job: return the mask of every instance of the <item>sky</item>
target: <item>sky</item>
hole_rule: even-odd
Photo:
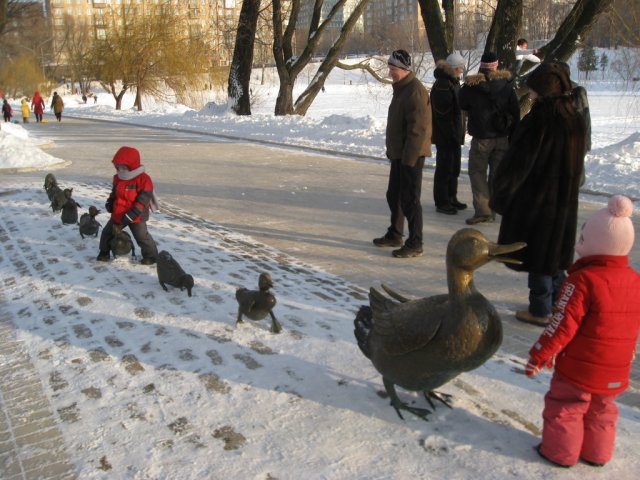
[[[196,279],[192,297],[174,288],[165,293],[158,284],[155,267],[142,266],[127,256],[103,265],[95,262],[98,238],[81,239],[76,226],[63,224],[51,210],[41,182],[11,182],[13,169],[35,169],[64,177],[64,168],[52,168],[64,160],[49,156],[37,147],[47,139],[33,140],[19,124],[2,124],[0,131],[0,166],[4,179],[0,200],[2,239],[0,246],[1,309],[9,313],[17,325],[18,340],[33,362],[64,438],[65,449],[80,479],[183,479],[224,478],[279,479],[476,479],[635,478],[640,466],[637,444],[640,433],[640,411],[621,405],[615,460],[600,470],[581,463],[569,470],[559,470],[542,461],[533,450],[540,436],[543,399],[551,376],[547,369],[533,380],[522,375],[524,359],[499,352],[481,367],[458,377],[440,390],[453,395],[453,410],[439,404],[427,422],[408,414],[401,421],[385,396],[380,376],[359,350],[353,336],[353,316],[366,297],[366,290],[260,244],[246,252],[248,238],[169,206],[153,216],[153,236]],[[65,114],[198,131],[363,156],[363,162],[384,158],[384,128],[390,88],[366,83],[359,76],[336,71],[306,117],[273,117],[274,87],[255,86],[258,99],[251,117],[233,117],[219,101],[197,111],[182,106],[147,102],[143,113],[132,109],[133,98],[125,98],[124,110],[116,113],[109,95],[98,92],[98,104],[81,105],[78,96],[64,94]],[[640,107],[637,96],[620,84],[605,82],[587,83],[594,131],[592,152],[587,156],[587,189],[605,193],[623,193],[640,199]],[[237,306],[233,293],[238,286],[255,288],[261,270],[272,272],[278,303],[274,311],[285,330],[277,336],[269,332],[269,320],[235,325]],[[108,194],[107,181],[100,185],[67,182],[83,212]],[[401,399],[419,407],[428,406],[418,394],[400,390]],[[466,167],[469,137],[463,153]]]

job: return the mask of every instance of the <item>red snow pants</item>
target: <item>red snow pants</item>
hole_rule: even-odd
[[[604,464],[610,461],[613,455],[618,415],[618,408],[614,402],[617,395],[590,394],[579,389],[554,373],[549,390],[545,397],[543,416],[544,421],[540,451],[546,458],[560,465],[574,466],[580,459],[597,464]]]

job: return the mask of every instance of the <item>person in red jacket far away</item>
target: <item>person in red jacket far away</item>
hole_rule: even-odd
[[[98,261],[110,261],[110,243],[113,236],[113,224],[129,228],[141,250],[143,265],[155,265],[158,255],[157,246],[147,229],[147,222],[151,206],[157,207],[152,180],[141,163],[139,150],[124,145],[116,153],[112,161],[117,173],[113,177],[113,187],[104,207],[112,216],[103,229],[100,239]]]
[[[602,466],[611,460],[614,448],[618,410],[614,400],[627,388],[640,326],[640,274],[629,266],[629,254],[634,242],[634,228],[630,217],[634,206],[628,197],[616,195],[609,200],[608,206],[592,215],[584,225],[574,251],[580,256],[570,267],[555,304],[551,321],[529,352],[530,358],[525,370],[526,376],[533,377],[545,366],[555,368],[544,405],[542,441],[536,448],[540,456],[560,467],[569,467],[581,460],[590,466]]]

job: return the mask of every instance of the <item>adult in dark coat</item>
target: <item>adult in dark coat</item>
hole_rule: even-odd
[[[467,112],[467,123],[468,131],[472,138],[469,156],[468,169],[473,199],[474,215],[465,221],[470,225],[493,221],[494,215],[489,205],[494,174],[509,145],[509,137],[515,130],[520,118],[520,110],[510,71],[498,69],[498,57],[493,52],[487,52],[482,56],[478,74],[468,76],[460,92],[459,99],[460,107]],[[495,112],[494,104],[503,112],[509,114],[511,122],[506,128],[498,128],[493,120]]]
[[[429,95],[425,87],[411,70],[411,56],[404,50],[395,50],[388,60],[389,74],[393,82],[393,94],[388,113],[386,133],[386,154],[391,163],[388,185],[386,196],[391,215],[390,225],[385,235],[373,240],[374,245],[381,247],[402,246],[392,252],[394,257],[403,258],[417,257],[423,255],[423,223],[421,201],[422,172],[424,164],[425,156],[431,156],[431,109]],[[402,240],[405,217],[407,221],[409,234],[403,246]]]
[[[54,92],[53,95],[51,105],[51,109],[53,109],[55,115],[58,122],[60,122],[62,117],[62,113],[64,108],[64,103],[61,96],[56,93],[58,92]]]
[[[461,166],[461,147],[464,143],[465,135],[465,122],[464,115],[459,105],[460,77],[464,71],[465,59],[457,53],[452,53],[444,60],[438,61],[434,73],[435,80],[430,93],[432,116],[432,143],[436,145],[436,167],[434,176],[433,195],[437,213],[454,214],[468,206],[457,199],[458,182]]]
[[[512,137],[510,145],[495,175],[491,207],[503,216],[497,243],[503,244],[524,241],[528,247],[512,255],[522,261],[521,265],[508,264],[511,269],[529,272],[528,285],[530,290],[528,310],[515,313],[518,320],[543,325],[548,323],[554,298],[564,277],[564,271],[572,264],[577,227],[578,195],[584,166],[585,146],[585,126],[581,115],[576,110],[570,96],[572,86],[564,69],[556,63],[542,63],[527,79],[532,107]]]

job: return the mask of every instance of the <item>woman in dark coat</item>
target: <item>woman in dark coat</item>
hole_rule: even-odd
[[[544,325],[549,322],[554,298],[564,278],[564,271],[573,261],[574,246],[576,239],[579,186],[583,177],[586,132],[584,121],[574,108],[571,98],[572,85],[564,69],[558,63],[543,63],[527,78],[532,108],[519,125],[511,140],[510,146],[497,171],[493,187],[492,208],[502,216],[498,242],[504,244],[525,241],[528,247],[513,254],[522,261],[521,265],[509,265],[515,270],[528,272],[529,309],[516,312],[516,318],[524,322]]]

